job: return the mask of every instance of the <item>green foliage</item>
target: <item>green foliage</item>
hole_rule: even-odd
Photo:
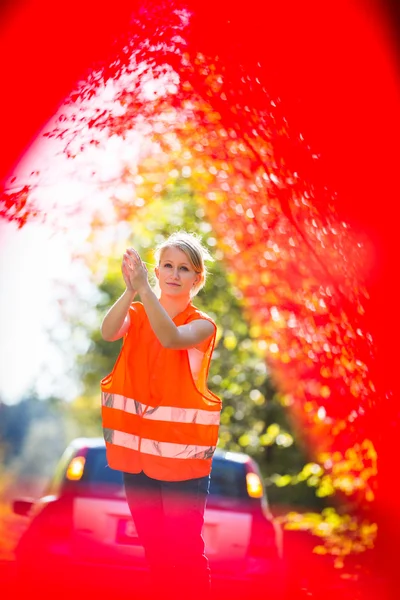
[[[205,219],[204,210],[196,199],[194,183],[182,177],[165,187],[163,194],[141,209],[140,220],[130,218],[131,235],[121,246],[115,248],[117,255],[109,258],[106,276],[100,284],[101,299],[96,308],[98,312],[98,326],[90,333],[91,343],[87,352],[77,360],[84,388],[82,396],[72,405],[85,431],[101,433],[99,380],[110,372],[119,353],[122,342],[106,343],[100,336],[100,325],[105,313],[123,291],[124,287],[120,266],[123,251],[129,246],[134,246],[148,264],[150,275],[154,264],[152,250],[156,244],[175,230],[181,229],[197,233],[216,260],[208,265],[209,274],[205,288],[194,298],[194,303],[216,320],[218,327],[218,339],[209,374],[209,388],[223,400],[219,447],[233,451],[245,451],[256,459],[266,480],[271,503],[282,503],[293,506],[297,504],[315,508],[323,505],[306,481],[299,481],[294,485],[282,486],[272,483],[283,475],[297,475],[308,461],[303,448],[296,440],[288,417],[270,378],[263,354],[262,346],[244,317],[240,291],[235,289],[210,225]],[[90,419],[90,405],[95,412]]]

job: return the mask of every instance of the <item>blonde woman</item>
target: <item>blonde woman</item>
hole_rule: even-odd
[[[123,472],[127,501],[148,561],[155,593],[176,598],[206,598],[210,588],[210,572],[202,532],[213,454],[217,446],[221,400],[207,388],[207,378],[216,337],[216,325],[212,318],[195,307],[192,300],[206,282],[205,260],[212,258],[194,234],[177,232],[157,247],[155,274],[159,289],[157,294],[149,284],[147,268],[134,248],[127,249],[123,257],[122,274],[127,288],[103,319],[101,330],[103,338],[111,342],[123,337],[123,346],[112,372],[102,380],[102,419],[109,467]],[[133,302],[137,293],[141,302]]]

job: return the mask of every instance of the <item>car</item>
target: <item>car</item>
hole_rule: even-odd
[[[13,500],[13,509],[16,514],[27,517],[28,523],[15,549],[19,586],[51,590],[68,589],[101,589],[108,598],[110,588],[115,591],[117,585],[122,591],[148,588],[148,574],[143,548],[138,537],[125,497],[121,472],[108,468],[104,438],[77,438],[70,443],[61,457],[44,493],[39,499],[17,498]],[[284,597],[285,579],[281,528],[271,514],[258,465],[248,454],[217,449],[213,457],[209,497],[207,503],[203,533],[211,570],[213,590],[220,597],[243,597],[244,592],[263,590],[277,599]]]

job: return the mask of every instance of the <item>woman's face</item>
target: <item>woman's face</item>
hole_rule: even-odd
[[[187,255],[181,249],[174,247],[168,247],[161,253],[159,265],[155,270],[159,283],[162,294],[176,296],[189,296],[195,284],[200,281],[200,275],[196,273]]]

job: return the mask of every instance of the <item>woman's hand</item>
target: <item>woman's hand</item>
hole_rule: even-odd
[[[122,266],[122,272],[127,288],[131,291],[136,290],[140,295],[140,290],[148,286],[148,272],[137,251],[132,248],[128,248],[124,254]]]
[[[132,269],[129,257],[126,252],[125,252],[123,257],[121,270],[126,287],[127,291],[135,292],[135,290],[132,286],[130,279],[130,274]]]

